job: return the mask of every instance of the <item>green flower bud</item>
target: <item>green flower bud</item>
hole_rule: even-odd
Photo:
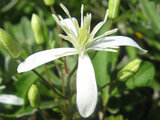
[[[119,80],[119,81],[123,82],[127,80],[129,78],[133,76],[138,70],[142,61],[139,59],[135,59],[137,60],[134,60],[127,64],[124,68],[119,71],[117,76]]]
[[[34,35],[34,36],[36,40],[37,44],[43,44],[44,42],[44,38],[43,27],[42,22],[39,17],[35,14],[32,15],[31,24],[32,28]]]
[[[120,0],[109,0],[109,18],[114,19],[118,16],[120,3]]]
[[[44,0],[45,5],[48,6],[53,6],[53,5],[55,1],[53,0]]]
[[[40,104],[40,97],[39,92],[37,86],[33,84],[30,88],[28,92],[28,98],[30,103],[33,108],[38,108]]]
[[[7,32],[0,28],[0,47],[4,49],[12,58],[18,58],[19,57],[21,53],[21,49],[20,48],[16,42],[14,40]]]

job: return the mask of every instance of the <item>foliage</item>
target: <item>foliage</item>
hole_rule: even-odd
[[[95,52],[88,54],[92,59],[99,91],[98,103],[95,112],[87,119],[98,120],[124,120],[122,119],[135,120],[143,119],[150,120],[159,120],[160,104],[160,58],[159,50],[160,52],[160,4],[159,0],[121,0],[119,15],[116,19],[112,20],[109,19],[96,35],[96,36],[100,35],[109,29],[117,27],[120,30],[114,34],[128,36],[132,38],[149,52],[145,54],[143,54],[135,48],[127,47],[121,47],[117,53],[105,52]],[[53,85],[56,92],[61,95],[70,97],[64,98],[54,93],[50,87],[42,82],[40,78],[32,71],[20,74],[16,72],[17,67],[20,62],[20,59],[16,59],[10,58],[6,52],[0,47],[0,95],[7,94],[11,94],[21,98],[24,100],[24,104],[19,106],[0,103],[0,119],[5,120],[19,119],[26,120],[30,119],[37,120],[42,119],[41,113],[48,119],[82,119],[78,112],[76,104],[76,82],[77,56],[70,56],[66,58],[67,66],[70,74],[67,77],[65,70],[65,65],[63,59],[59,59],[55,61],[39,67],[35,70],[44,78],[48,80],[49,85]],[[34,53],[46,49],[56,48],[60,47],[58,32],[54,19],[52,18],[50,9],[44,4],[43,0],[11,0],[13,1],[0,0],[0,28],[2,28],[10,34],[21,47],[22,55],[21,53],[21,58],[25,58]],[[79,1],[73,0],[55,0],[54,8],[57,13],[64,16],[64,12],[60,8],[59,4],[62,3],[69,8],[71,14],[80,20],[80,7],[82,3],[85,6],[84,13],[92,12],[92,24],[91,28],[104,18],[105,11],[108,7],[108,0],[83,0]],[[123,82],[118,80],[117,75],[120,70],[128,63],[137,58],[143,60],[138,71]],[[37,45],[31,27],[31,17],[34,12],[40,17],[42,21],[45,43],[42,45]],[[39,89],[40,97],[41,95],[40,112],[38,109],[32,108],[27,97],[28,91],[32,84],[36,84]],[[71,46],[71,44],[63,40],[63,46]],[[67,82],[68,78],[70,83]]]

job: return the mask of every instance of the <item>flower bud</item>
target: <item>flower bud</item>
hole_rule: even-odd
[[[31,24],[32,28],[34,35],[34,36],[36,40],[37,44],[43,44],[44,43],[44,39],[43,26],[41,21],[39,17],[40,16],[38,16],[35,14],[32,15]]]
[[[30,103],[33,108],[38,108],[40,104],[40,97],[39,92],[37,86],[33,84],[30,88],[28,92],[28,98]]]
[[[53,6],[53,5],[55,1],[53,0],[44,0],[45,5],[48,6]]]
[[[118,16],[120,3],[120,0],[109,0],[109,17],[110,19],[114,19]]]
[[[16,42],[14,40],[7,32],[0,28],[0,47],[4,49],[12,58],[18,58],[19,57],[21,53],[21,49],[20,48]]]
[[[127,80],[129,78],[133,76],[138,70],[142,61],[139,59],[135,59],[137,60],[134,60],[127,64],[124,68],[119,71],[117,76],[119,80],[119,81],[123,82]]]

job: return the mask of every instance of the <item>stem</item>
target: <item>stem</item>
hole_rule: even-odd
[[[41,111],[40,108],[37,108],[37,109],[41,116],[43,120],[47,120]]]
[[[46,73],[48,80],[49,84],[51,85],[52,84],[51,81],[48,70],[46,64],[44,64],[45,73]]]
[[[62,95],[56,91],[54,87],[49,84],[45,79],[46,78],[44,78],[34,69],[32,70],[31,71],[37,75],[40,79],[40,81],[52,90],[55,94],[64,99],[68,98],[67,97]],[[21,62],[24,61],[24,60],[21,56],[19,59]]]
[[[68,91],[70,95],[70,83],[71,77],[77,69],[78,65],[78,60],[76,64],[68,76],[67,79]]]
[[[69,74],[66,62],[66,57],[62,57],[64,64],[65,71],[68,77]],[[63,45],[61,37],[59,37],[59,41],[61,49],[63,46]],[[53,7],[50,7],[52,14],[55,14],[56,16],[56,13]],[[59,25],[56,23],[57,29],[59,34],[61,34]]]
[[[65,91],[64,82],[63,72],[61,68],[60,68],[56,62],[55,60],[54,63],[58,72],[58,76],[59,74],[61,81],[62,79],[62,91],[63,95],[65,95]]]
[[[91,58],[93,60],[95,57],[97,53],[97,52],[96,50]]]
[[[110,85],[116,82],[117,81],[112,81],[108,83],[99,88],[98,91],[102,91],[101,90],[109,85]]]

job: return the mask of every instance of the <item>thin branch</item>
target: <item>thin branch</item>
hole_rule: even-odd
[[[110,85],[115,83],[117,81],[112,81],[108,83],[99,88],[98,91],[100,91],[106,87]]]
[[[64,64],[65,71],[68,77],[69,74],[66,62],[66,57],[62,57]],[[60,28],[58,24],[56,22],[57,29],[59,34],[61,34]],[[50,7],[52,14],[55,14],[56,16],[56,13],[53,7]],[[63,45],[61,37],[59,37],[60,47],[63,47]]]
[[[43,77],[34,69],[31,71],[36,74],[40,79],[41,82],[51,89],[52,89],[53,92],[60,97],[64,99],[68,98],[67,97],[62,95],[56,91],[56,89],[47,82],[44,77]],[[19,59],[21,62],[24,61],[24,60],[21,56]]]
[[[78,60],[76,64],[68,76],[67,79],[68,91],[70,95],[70,83],[71,77],[75,72],[77,70],[78,64]]]

